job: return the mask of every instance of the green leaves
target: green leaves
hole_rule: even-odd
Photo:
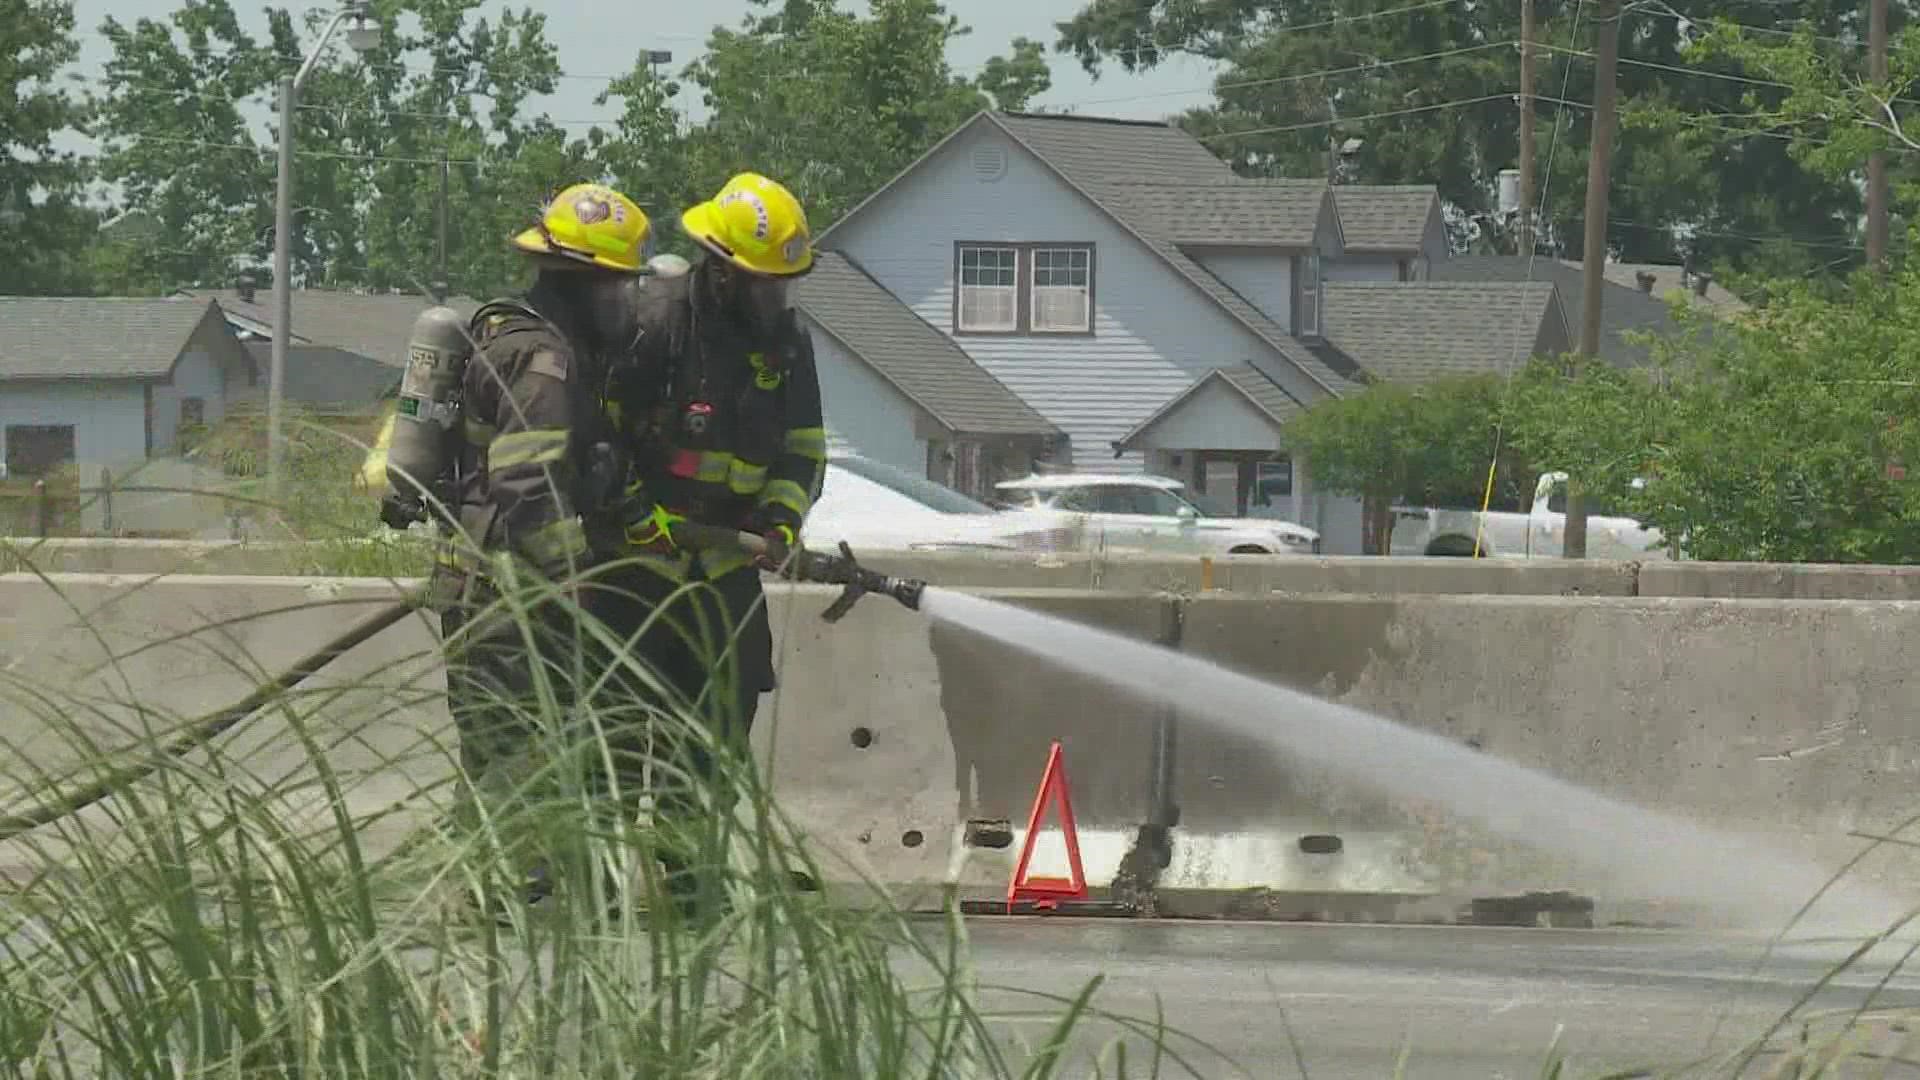
[[[0,47],[0,84],[10,91],[0,97],[0,242],[11,255],[0,269],[0,293],[55,294],[72,290],[86,279],[84,264],[72,254],[97,221],[93,213],[78,202],[87,176],[86,163],[53,147],[56,137],[76,130],[83,121],[83,108],[66,88],[56,84],[54,73],[77,56],[72,4],[66,0],[0,0],[0,22],[7,30]]]
[[[1152,67],[1169,55],[1188,52],[1223,62],[1214,103],[1187,113],[1182,123],[1247,174],[1309,178],[1327,174],[1329,146],[1362,138],[1355,183],[1436,183],[1444,200],[1469,216],[1494,211],[1498,171],[1517,166],[1520,5],[1386,0],[1314,0],[1278,5],[1241,0],[1091,0],[1061,30],[1056,46],[1093,70],[1109,60],[1129,71]],[[1777,107],[1781,89],[1760,84],[1746,57],[1691,50],[1673,7],[1629,4],[1618,77],[1623,124],[1617,141],[1608,240],[1623,261],[1695,262],[1801,273],[1817,270],[1843,252],[1795,246],[1791,266],[1756,238],[1785,234],[1796,240],[1832,244],[1850,239],[1847,221],[1862,201],[1847,179],[1816,167],[1804,144],[1773,130],[1758,135],[1738,118]],[[1568,257],[1579,258],[1592,82],[1592,7],[1563,0],[1538,0],[1536,7],[1536,191]],[[1682,4],[1692,25],[1720,16],[1771,25],[1781,16],[1776,6],[1734,0]],[[1858,8],[1816,0],[1792,6],[1819,35],[1838,35],[1849,29]],[[1679,226],[1692,226],[1691,238],[1675,239]]]

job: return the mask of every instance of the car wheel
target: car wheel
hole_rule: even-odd
[[[1475,544],[1473,538],[1454,535],[1442,537],[1431,542],[1427,549],[1426,554],[1433,557],[1475,557]],[[1480,552],[1480,557],[1486,557],[1488,551],[1483,547]]]

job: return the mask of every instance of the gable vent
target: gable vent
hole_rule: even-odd
[[[996,146],[984,146],[974,149],[972,156],[972,165],[978,179],[983,182],[998,181],[1006,172],[1006,156],[1003,148]]]

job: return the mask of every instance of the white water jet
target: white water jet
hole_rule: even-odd
[[[1566,855],[1644,896],[1689,902],[1737,916],[1752,929],[1780,930],[1801,906],[1827,886],[1826,893],[1794,929],[1871,935],[1892,929],[1915,906],[1845,878],[1827,888],[1831,873],[1764,846],[1613,799],[1541,772],[1356,709],[1235,672],[1206,660],[1043,613],[954,591],[928,588],[920,609],[930,617],[1000,641],[1148,700],[1177,704],[1181,713],[1258,740],[1280,755],[1307,762],[1386,794],[1420,794],[1510,839]]]

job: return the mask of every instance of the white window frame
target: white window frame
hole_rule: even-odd
[[[1027,283],[1028,293],[1028,319],[1030,332],[1036,334],[1084,334],[1092,331],[1093,250],[1089,245],[1040,245],[1028,249]],[[1048,308],[1042,301],[1043,297],[1076,296],[1079,300],[1079,318],[1075,323],[1042,323],[1042,312]],[[1066,259],[1065,270],[1069,278],[1079,276],[1083,279],[1078,283],[1041,285],[1039,281],[1043,257],[1050,263],[1063,254]],[[1048,272],[1058,272],[1062,267],[1049,265]]]
[[[982,243],[968,243],[958,245],[955,283],[956,295],[954,321],[956,331],[972,333],[1017,333],[1020,325],[1020,292],[1021,268],[1020,249],[1013,245]],[[966,284],[968,255],[976,255],[975,271],[984,269],[977,261],[978,254],[984,252],[1003,253],[1011,258],[1012,281],[1007,284]],[[1005,297],[1008,314],[1006,320],[987,322],[978,319],[980,305],[978,297]],[[996,274],[1004,268],[996,264],[992,269]],[[969,296],[976,298],[973,304],[969,304]]]

